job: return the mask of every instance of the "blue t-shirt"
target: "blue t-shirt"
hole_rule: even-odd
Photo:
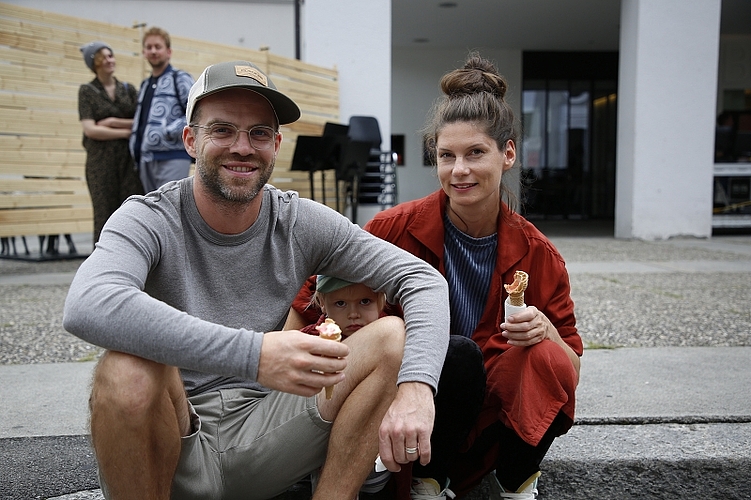
[[[496,261],[498,238],[497,233],[482,238],[474,238],[459,230],[451,221],[448,215],[444,215],[445,234],[444,239],[445,269],[449,290],[451,321],[451,333],[471,337],[483,314]]]

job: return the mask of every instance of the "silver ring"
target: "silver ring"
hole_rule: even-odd
[[[415,454],[418,452],[418,448],[416,447],[413,448],[409,447],[405,447],[405,450],[407,454]]]

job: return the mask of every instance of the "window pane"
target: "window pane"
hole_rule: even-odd
[[[544,90],[527,90],[523,92],[522,101],[523,110],[522,117],[523,126],[522,159],[522,164],[524,168],[531,169],[537,169],[542,168],[545,164],[545,150],[544,143],[546,96],[546,92]]]
[[[568,163],[567,159],[568,153],[568,133],[569,111],[569,94],[568,90],[554,90],[551,81],[551,89],[548,94],[549,99],[547,113],[547,167],[552,169],[565,168]]]

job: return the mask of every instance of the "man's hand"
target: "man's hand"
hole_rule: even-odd
[[[263,339],[257,381],[265,387],[306,397],[316,395],[323,387],[334,385],[344,380],[343,371],[347,364],[346,357],[349,353],[349,347],[345,344],[331,341],[297,331],[276,331],[266,333]]]
[[[383,419],[379,431],[379,451],[382,463],[392,472],[398,472],[401,468],[400,464],[405,464],[419,459],[421,464],[426,465],[431,459],[430,437],[433,429],[435,414],[434,397],[432,389],[426,384],[414,382],[400,384],[395,398]]]

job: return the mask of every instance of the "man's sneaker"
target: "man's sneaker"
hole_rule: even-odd
[[[501,485],[501,494],[500,495],[501,499],[516,500],[536,500],[538,491],[537,486],[538,478],[542,475],[539,471],[531,475],[529,479],[522,484],[516,492],[506,492]]]
[[[410,494],[411,500],[444,500],[448,498],[452,499],[457,496],[452,491],[448,489],[449,480],[447,479],[446,486],[442,491],[438,482],[431,478],[413,478]]]

